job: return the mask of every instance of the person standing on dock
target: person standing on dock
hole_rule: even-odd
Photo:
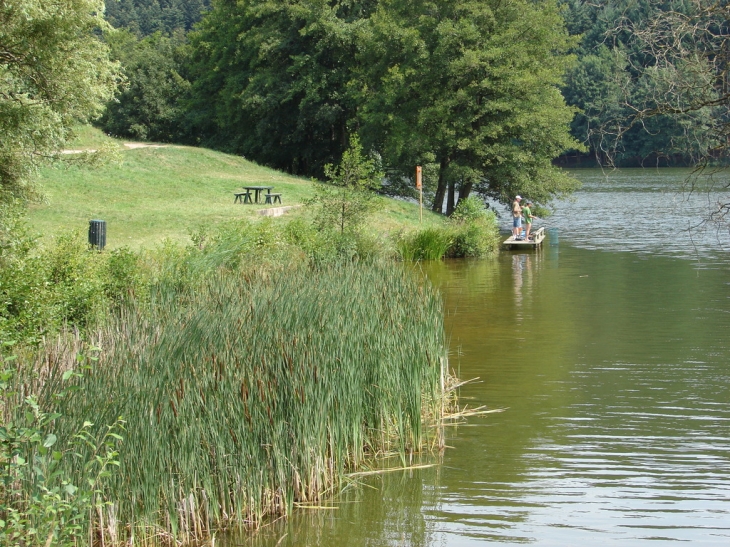
[[[521,196],[517,195],[514,200],[512,204],[513,224],[513,228],[512,230],[514,239],[519,239],[522,229],[521,220],[522,222],[522,207],[520,206]]]
[[[526,205],[522,209],[522,214],[524,218],[524,221],[526,225],[525,235],[525,239],[529,240],[533,218],[537,218],[531,212],[532,202],[528,201]]]

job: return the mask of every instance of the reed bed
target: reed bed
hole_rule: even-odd
[[[98,343],[102,348],[98,363],[78,381],[85,397],[57,401],[64,417],[59,436],[73,432],[90,416],[96,424],[114,423],[121,415],[127,422],[119,457],[120,466],[103,493],[110,505],[94,517],[94,543],[108,545],[132,541],[138,545],[197,541],[210,536],[215,530],[233,526],[256,526],[264,517],[289,513],[296,504],[317,504],[323,495],[337,487],[345,473],[357,470],[364,460],[376,454],[399,453],[405,466],[410,454],[437,442],[437,429],[423,426],[423,416],[440,417],[445,353],[441,301],[423,277],[392,263],[358,264],[316,268],[303,265],[251,275],[220,269],[192,288],[164,284],[152,290],[149,303],[132,305],[102,330]]]

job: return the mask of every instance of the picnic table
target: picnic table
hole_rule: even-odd
[[[271,193],[271,190],[275,187],[271,186],[244,186],[243,188],[248,192],[254,192],[254,198],[253,203],[259,203],[261,194],[265,189],[269,193]],[[250,199],[250,193],[249,195],[249,201]]]

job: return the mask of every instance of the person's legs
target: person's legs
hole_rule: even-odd
[[[526,229],[525,236],[526,240],[530,235],[532,222],[531,221],[527,221],[526,224]]]
[[[520,236],[522,229],[521,217],[517,217],[513,219],[513,234],[516,239]]]

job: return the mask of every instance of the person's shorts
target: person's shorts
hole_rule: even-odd
[[[513,217],[513,228],[520,228],[522,225],[522,217]]]

